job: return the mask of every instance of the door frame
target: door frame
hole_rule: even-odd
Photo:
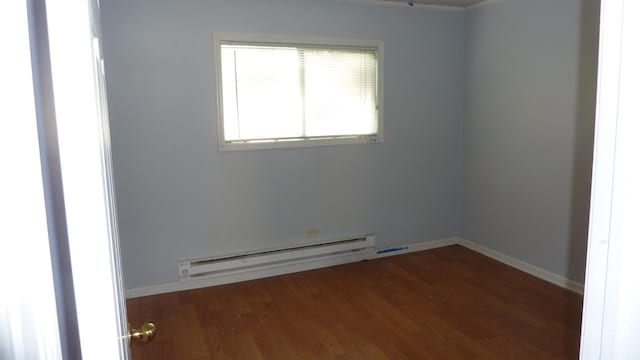
[[[599,58],[591,206],[581,342],[581,359],[626,359],[637,358],[640,354],[640,344],[636,341],[640,334],[640,290],[637,285],[637,276],[640,272],[640,245],[637,222],[640,217],[640,145],[640,108],[637,104],[637,95],[640,91],[640,50],[637,45],[640,41],[640,3],[636,0],[601,0]]]

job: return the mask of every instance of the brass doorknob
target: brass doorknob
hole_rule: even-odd
[[[144,343],[148,342],[155,334],[156,328],[153,323],[143,323],[138,330],[133,328],[129,325],[128,336],[129,334],[129,339],[133,338],[134,339],[139,340]]]

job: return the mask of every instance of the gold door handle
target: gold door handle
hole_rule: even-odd
[[[133,338],[139,340],[143,343],[148,342],[154,335],[156,331],[156,326],[152,323],[144,323],[137,329],[132,328],[130,324],[128,326],[128,335],[129,339]]]

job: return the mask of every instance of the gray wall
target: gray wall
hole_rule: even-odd
[[[466,69],[465,112],[463,127],[464,168],[462,192],[461,227],[463,237],[574,280],[583,281],[586,250],[595,89],[598,2],[594,0],[506,0],[495,5],[476,9],[466,13],[465,44]]]
[[[127,288],[177,281],[177,259],[229,253],[374,232],[381,247],[457,235],[459,227],[459,186],[461,159],[460,123],[463,85],[464,13],[393,7],[382,7],[327,0],[257,0],[235,1],[111,0],[102,2],[102,22],[120,232],[123,254],[125,284]],[[312,148],[219,153],[216,148],[216,109],[211,35],[214,31],[378,39],[385,41],[384,143]],[[312,239],[305,234],[310,227],[319,231]]]

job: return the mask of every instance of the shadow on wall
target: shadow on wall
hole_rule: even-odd
[[[568,252],[571,256],[567,264],[567,275],[573,279],[584,279],[586,259],[590,205],[591,177],[593,154],[593,137],[594,139],[597,80],[598,46],[600,0],[587,0],[582,3],[580,30],[579,73],[577,86],[578,91],[574,145],[570,220],[571,220],[569,247]],[[567,307],[564,313],[566,323],[575,323],[580,322],[581,312],[576,314],[575,309]],[[565,338],[566,350],[570,349],[574,338],[571,333],[566,333]]]
[[[589,219],[594,130],[595,126],[595,106],[597,79],[598,46],[600,0],[588,0],[582,2],[580,30],[580,56],[578,74],[578,95],[576,105],[577,114],[574,141],[571,205],[571,220],[569,248],[568,253],[572,255],[568,262],[567,275],[573,279],[584,279],[585,270]]]

